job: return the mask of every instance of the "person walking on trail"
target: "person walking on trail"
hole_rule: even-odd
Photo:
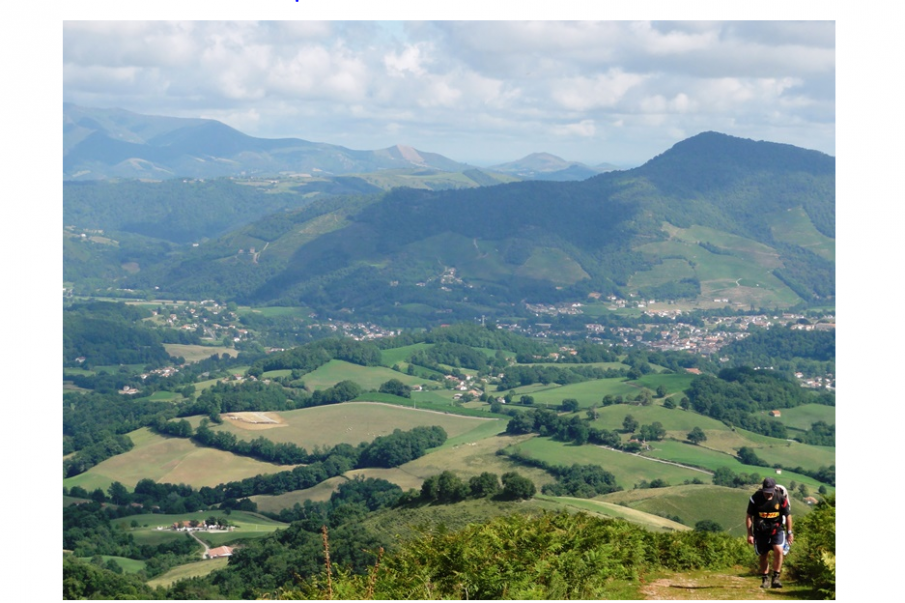
[[[767,477],[763,481],[762,487],[750,497],[747,508],[746,522],[748,543],[754,545],[756,553],[759,557],[759,568],[762,580],[761,588],[782,588],[780,579],[784,554],[784,546],[793,542],[793,525],[788,496],[783,487],[777,485],[775,479]],[[773,572],[771,581],[768,571],[768,553],[773,550]]]

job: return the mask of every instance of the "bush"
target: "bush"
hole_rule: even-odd
[[[814,587],[823,598],[831,600],[836,598],[835,579],[835,495],[831,495],[817,505],[812,512],[794,522],[795,534],[794,546],[795,554],[791,556],[787,565],[792,576],[800,582]]]

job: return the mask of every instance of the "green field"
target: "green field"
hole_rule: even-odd
[[[316,446],[328,447],[341,443],[355,444],[373,441],[376,437],[390,434],[397,428],[405,431],[418,426],[441,426],[450,437],[459,436],[483,425],[485,421],[499,425],[501,420],[475,418],[449,413],[438,412],[370,402],[348,402],[343,403],[274,413],[284,422],[279,425],[262,429],[263,425],[257,425],[227,420],[222,425],[212,426],[213,431],[227,430],[240,438],[250,440],[260,436],[276,442],[292,442],[311,451]],[[202,417],[193,417],[189,420],[194,426],[200,423]],[[505,430],[505,422],[498,429]]]
[[[391,367],[395,364],[399,363],[403,363],[416,351],[428,349],[435,344],[420,343],[398,348],[387,349],[381,351],[381,362],[384,366]]]
[[[777,241],[798,245],[805,248],[827,260],[835,261],[835,240],[824,235],[818,231],[802,207],[797,207],[783,212],[772,217],[771,224],[772,234]]]
[[[591,464],[600,466],[614,475],[618,484],[625,489],[630,489],[641,482],[660,479],[674,485],[696,478],[706,482],[710,480],[710,475],[703,472],[684,468],[642,458],[636,455],[614,451],[591,445],[577,446],[554,441],[548,438],[536,437],[512,447],[513,450],[519,450],[533,458],[555,465]]]
[[[537,499],[553,503],[557,506],[569,510],[582,511],[613,518],[622,519],[639,525],[651,531],[685,531],[691,529],[687,526],[657,515],[597,499],[586,499],[570,497],[557,497],[542,495],[535,495]]]
[[[206,359],[215,354],[220,355],[225,354],[235,358],[238,355],[238,351],[232,348],[220,346],[191,345],[183,344],[171,344],[167,343],[164,347],[168,354],[173,357],[183,357],[187,363],[191,363]]]
[[[682,392],[688,388],[696,375],[685,373],[650,373],[631,383],[639,384],[653,391],[662,385],[665,389],[668,395]]]
[[[114,481],[118,481],[131,490],[140,479],[148,478],[158,482],[189,484],[196,488],[244,479],[260,474],[269,474],[292,468],[263,462],[211,448],[199,447],[187,439],[165,437],[152,433],[147,427],[128,433],[134,444],[134,448],[128,452],[107,459],[82,474],[63,480],[66,487],[78,485],[90,490],[99,487],[105,490]]]
[[[101,555],[101,559],[106,563],[107,561],[112,560],[127,574],[133,573],[137,573],[145,569],[146,565],[146,562],[142,560],[137,560],[124,557]],[[91,561],[91,557],[82,557],[81,560],[89,562]]]
[[[819,421],[823,421],[829,425],[835,425],[836,419],[836,411],[835,407],[815,404],[808,404],[797,407],[782,410],[781,422],[788,427],[804,430],[810,429],[812,423]]]
[[[659,420],[667,431],[689,432],[696,426],[700,427],[710,438],[710,431],[729,431],[728,427],[720,421],[689,411],[684,411],[678,408],[674,409],[668,409],[655,404],[648,406],[620,404],[597,408],[599,418],[590,425],[599,429],[621,430],[626,415],[630,415],[642,425],[649,424]]]
[[[221,511],[208,510],[193,513],[173,514],[145,514],[125,517],[112,520],[111,524],[120,526],[132,535],[136,543],[153,545],[177,539],[190,537],[187,533],[166,529],[175,522],[186,521],[194,519],[202,521],[212,516],[226,518],[235,529],[228,531],[195,532],[196,536],[213,547],[244,539],[262,537],[278,529],[285,528],[288,524],[272,520],[256,513],[234,511],[228,515]],[[133,520],[138,523],[140,527],[130,527]],[[200,555],[201,545],[198,545]]]
[[[215,559],[207,560],[176,566],[163,574],[147,582],[148,586],[152,588],[161,587],[166,588],[180,580],[205,576],[216,570],[223,569],[228,565],[229,558],[222,557]]]
[[[573,398],[577,400],[582,408],[587,408],[594,404],[600,404],[603,397],[608,394],[635,398],[641,391],[641,387],[630,383],[621,378],[594,380],[562,386],[554,384],[537,384],[516,388],[514,398],[516,402],[521,395],[531,395],[537,404],[550,404],[559,405],[563,399]],[[498,392],[497,395],[503,395],[508,392]]]
[[[257,495],[249,498],[258,505],[258,510],[264,512],[278,512],[283,509],[292,507],[296,504],[303,504],[306,499],[316,502],[325,502],[329,500],[333,492],[337,489],[339,485],[349,480],[344,476],[338,476],[326,480],[308,489],[293,491],[278,495]]]
[[[771,465],[780,464],[786,467],[793,467],[800,466],[809,470],[816,470],[823,466],[829,466],[835,464],[835,449],[831,447],[812,446],[792,441],[772,438],[740,429],[733,431],[722,430],[715,433],[702,426],[708,438],[701,446],[718,450],[725,453],[734,455],[743,446],[751,447],[759,457]]]
[[[746,535],[745,515],[748,498],[756,489],[755,485],[748,489],[739,489],[710,485],[682,485],[665,488],[632,490],[603,495],[598,500],[621,505],[656,515],[660,514],[679,517],[686,525],[693,527],[698,521],[707,520],[716,521],[728,534],[741,537]],[[810,506],[793,500],[793,518],[811,511]]]
[[[669,265],[658,270],[635,273],[629,283],[634,288],[655,285],[690,276],[689,269],[701,282],[701,299],[705,304],[716,297],[729,299],[731,303],[769,307],[773,305],[787,306],[798,302],[800,298],[789,288],[772,274],[773,270],[780,267],[779,254],[772,248],[752,240],[699,226],[684,229],[664,224],[664,229],[670,236],[669,240],[641,245],[637,250],[660,257],[666,256],[672,258]],[[699,246],[698,241],[712,244],[726,251],[726,254],[715,254]]]
[[[426,380],[416,377],[410,376],[382,367],[366,367],[335,359],[313,371],[304,375],[303,379],[308,390],[313,391],[317,389],[326,389],[344,380],[354,381],[366,390],[376,390],[384,383],[392,379],[397,379],[408,385],[424,384]]]

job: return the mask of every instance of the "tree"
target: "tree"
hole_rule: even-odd
[[[661,422],[655,422],[650,425],[645,425],[640,428],[640,434],[642,439],[646,441],[659,441],[663,439],[667,433]]]
[[[507,472],[500,477],[503,485],[503,496],[507,498],[518,499],[528,499],[534,496],[536,492],[536,487],[532,481],[514,472]]]
[[[393,378],[381,385],[379,389],[379,393],[386,393],[407,398],[411,398],[411,388],[398,379]]]
[[[694,530],[698,532],[709,532],[713,533],[722,532],[723,530],[722,526],[718,523],[712,520],[707,519],[699,521],[695,524]]]
[[[656,397],[661,398],[665,397],[667,395],[667,391],[663,384],[657,386],[656,391]]]
[[[625,416],[623,423],[623,430],[627,433],[634,433],[638,429],[639,425],[638,421],[630,414]]]
[[[469,481],[469,487],[471,496],[479,498],[486,497],[492,497],[499,493],[501,488],[498,476],[495,473],[483,472],[478,476],[473,476]]]
[[[574,412],[578,411],[579,407],[579,403],[577,399],[570,399],[563,399],[560,407],[562,411],[567,412]]]
[[[696,426],[688,433],[687,438],[690,443],[697,445],[702,442],[707,440],[707,436],[701,428]]]

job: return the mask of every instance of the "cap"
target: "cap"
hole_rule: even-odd
[[[774,493],[776,487],[776,483],[775,479],[767,477],[763,480],[762,491],[766,494],[770,494]]]

